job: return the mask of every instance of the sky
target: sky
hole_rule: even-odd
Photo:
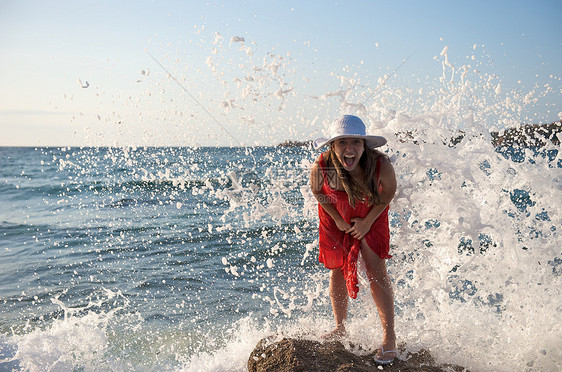
[[[92,146],[273,145],[284,140],[307,140],[342,110],[336,93],[344,86],[352,85],[355,102],[362,102],[372,93],[375,101],[382,81],[387,88],[422,95],[431,85],[458,86],[463,82],[461,66],[468,66],[469,76],[487,76],[500,102],[512,102],[534,93],[533,100],[511,117],[509,123],[546,123],[562,119],[562,82],[562,2],[558,0],[386,1],[269,1],[162,1],[0,0],[0,146]],[[415,115],[422,107],[406,100],[396,103],[396,109]],[[499,123],[490,121],[489,126],[495,129]]]

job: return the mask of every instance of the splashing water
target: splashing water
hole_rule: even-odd
[[[133,137],[139,146],[118,148],[3,149],[7,162],[1,191],[7,199],[1,227],[5,238],[0,264],[5,271],[2,277],[1,367],[31,370],[244,370],[248,356],[259,339],[274,333],[315,338],[333,325],[327,291],[328,273],[316,263],[316,203],[308,188],[308,169],[319,153],[308,148],[251,147],[245,148],[144,148],[143,141],[177,132],[178,123],[195,133],[184,130],[179,142],[195,145],[207,132],[212,140],[225,135],[200,112],[184,113],[172,91],[177,90],[170,78],[153,71],[142,78],[151,86],[134,101],[121,102],[122,111],[143,112],[116,128],[99,127],[106,137],[122,138],[139,131],[146,137]],[[389,141],[386,151],[395,166],[399,187],[391,207],[392,259],[387,262],[395,288],[397,338],[411,350],[427,347],[439,362],[460,364],[472,370],[557,370],[562,359],[560,283],[561,169],[560,147],[549,142],[543,148],[500,148],[493,146],[489,128],[521,123],[521,115],[553,90],[535,87],[528,92],[509,91],[494,74],[472,73],[469,66],[456,67],[445,47],[440,54],[437,84],[414,88],[393,88],[391,79],[379,88],[366,88],[357,76],[332,76],[340,86],[305,97],[294,58],[267,53],[262,56],[256,44],[235,36],[227,41],[216,33],[204,66],[213,78],[204,83],[183,73],[181,58],[162,58],[185,85],[224,92],[222,97],[204,99],[214,112],[219,110],[229,133],[250,133],[230,140],[250,144],[272,144],[280,134],[298,139],[326,129],[331,117],[354,110],[370,125],[369,132],[386,136]],[[375,309],[363,279],[358,299],[350,304],[350,342],[371,351],[382,337]],[[161,134],[143,130],[150,119],[164,123]],[[153,102],[167,101],[166,109]],[[325,118],[309,114],[327,112]],[[236,75],[231,82],[223,76]]]

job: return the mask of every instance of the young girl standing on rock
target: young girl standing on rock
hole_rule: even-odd
[[[336,326],[325,338],[338,338],[346,335],[345,324],[347,313],[348,297],[356,298],[358,292],[357,261],[360,252],[366,264],[366,272],[370,285],[371,292],[381,320],[383,329],[383,339],[375,358],[378,364],[391,364],[396,356],[396,339],[394,329],[394,306],[392,285],[386,268],[385,259],[389,258],[389,239],[388,206],[394,196],[396,189],[396,180],[394,170],[388,158],[382,153],[374,149],[387,143],[383,137],[366,135],[365,125],[360,118],[346,114],[331,125],[329,138],[319,138],[314,141],[314,145],[317,149],[329,144],[329,149],[321,154],[313,166],[311,172],[311,188],[319,204],[319,260],[331,271],[330,280],[330,295]]]

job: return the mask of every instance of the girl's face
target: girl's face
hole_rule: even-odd
[[[351,172],[357,168],[360,159],[364,151],[364,140],[361,138],[348,137],[344,137],[336,140],[332,144],[333,148],[338,159],[344,168],[349,172]]]

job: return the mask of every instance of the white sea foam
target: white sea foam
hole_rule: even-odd
[[[38,328],[29,333],[11,337],[10,342],[16,350],[11,359],[15,362],[24,370],[34,372],[40,372],[48,370],[58,371],[74,370],[78,365],[85,370],[114,369],[116,366],[107,351],[110,345],[110,323],[115,321],[115,313],[119,311],[119,307],[107,312],[97,310],[102,305],[102,300],[91,302],[86,306],[77,308],[69,308],[56,297],[51,300],[64,311],[64,318],[55,320],[52,324],[44,329]],[[103,290],[105,299],[108,300],[121,295],[108,290]]]

